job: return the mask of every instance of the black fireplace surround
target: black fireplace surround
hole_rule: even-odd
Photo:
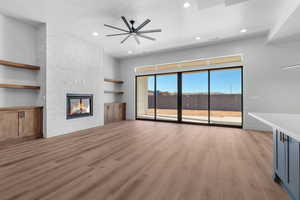
[[[84,117],[93,116],[93,95],[91,94],[67,94],[66,103],[67,101],[67,107],[66,118],[69,119],[79,118]]]

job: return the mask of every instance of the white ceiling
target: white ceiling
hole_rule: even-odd
[[[183,8],[184,0],[111,0],[109,1],[99,0],[6,0],[1,0],[0,8],[0,12],[17,17],[44,22],[48,23],[49,28],[71,33],[84,39],[104,46],[105,51],[116,57],[122,57],[129,56],[127,51],[132,50],[134,55],[175,48],[211,42],[215,42],[232,38],[248,37],[250,35],[268,31],[275,25],[280,14],[280,8],[285,0],[187,0],[192,6],[187,9]],[[161,28],[164,32],[148,34],[158,39],[155,42],[142,39],[139,46],[133,39],[129,39],[125,44],[121,45],[120,42],[124,37],[106,38],[105,34],[112,34],[118,32],[103,26],[104,23],[125,28],[124,24],[120,18],[123,14],[128,20],[132,19],[136,20],[138,24],[148,18],[153,21],[144,28],[146,29],[154,29]],[[246,28],[250,31],[246,33],[239,33],[242,28]],[[99,33],[98,37],[91,35],[95,31]],[[201,40],[194,40],[197,36],[201,37]]]
[[[269,42],[276,42],[289,41],[294,40],[292,41],[298,40],[299,42],[300,38],[299,36],[300,34],[300,26],[299,22],[300,16],[300,0],[285,0],[283,4],[283,2],[281,2],[279,14],[279,18],[277,22],[270,32],[269,37]]]

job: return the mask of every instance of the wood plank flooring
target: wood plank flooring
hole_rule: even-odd
[[[58,137],[31,141],[0,147],[0,199],[36,200],[34,199],[51,200],[160,200],[284,200],[289,199],[286,192],[272,180],[272,134],[255,132],[237,129],[142,121],[124,121],[89,130]]]

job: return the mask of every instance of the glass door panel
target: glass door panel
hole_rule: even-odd
[[[210,71],[210,120],[211,124],[231,125],[238,126],[242,126],[242,71],[240,67],[235,69],[215,70]]]
[[[165,75],[157,75],[156,78],[156,88],[157,86],[156,94],[156,119],[159,120],[177,121],[178,120],[177,111],[177,104],[178,106],[177,99],[177,90],[178,92],[177,85],[177,74],[169,74]]]
[[[203,71],[199,72],[188,72],[182,73],[182,121],[186,122],[201,123],[208,123],[209,117],[208,104],[209,106],[208,99],[208,71]]]
[[[154,91],[155,87],[154,83],[155,79],[154,76],[139,76],[141,77],[137,77],[136,89],[137,89],[136,93],[137,103],[137,118],[142,119],[155,119],[154,104]]]

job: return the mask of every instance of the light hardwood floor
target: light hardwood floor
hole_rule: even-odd
[[[282,200],[289,199],[287,193],[272,180],[272,134],[246,131],[238,129],[141,121],[124,121],[89,130],[49,139],[41,139],[0,147],[0,200],[9,199],[32,200],[36,199],[67,200],[106,200],[223,200]]]

